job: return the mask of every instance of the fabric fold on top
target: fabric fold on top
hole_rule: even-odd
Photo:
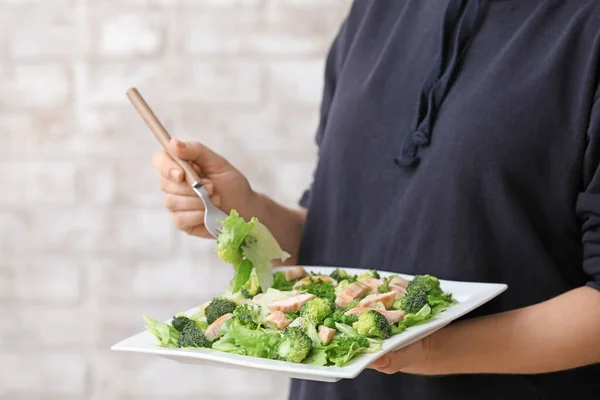
[[[456,74],[460,60],[468,47],[482,20],[484,12],[484,0],[450,0],[445,13],[441,35],[440,48],[430,72],[424,84],[420,94],[416,117],[409,132],[405,137],[400,155],[395,160],[396,164],[405,167],[415,165],[419,159],[418,153],[420,148],[430,143],[431,133],[437,112],[441,105],[449,89]]]

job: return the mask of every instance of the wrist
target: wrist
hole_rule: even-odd
[[[246,217],[249,219],[255,217],[262,222],[266,222],[267,216],[270,214],[269,209],[272,208],[272,200],[267,196],[261,193],[251,191],[248,201],[248,214]]]
[[[420,367],[422,375],[433,375],[444,374],[440,369],[441,360],[444,360],[445,344],[447,341],[446,335],[447,333],[446,328],[442,328],[442,329],[430,335],[423,339],[423,345],[426,355],[423,362]]]

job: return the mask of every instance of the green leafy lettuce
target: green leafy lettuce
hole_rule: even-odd
[[[451,293],[439,293],[441,294],[428,295],[428,303],[432,309],[432,315],[436,315],[457,302],[453,297]]]
[[[417,325],[425,322],[433,316],[432,309],[427,303],[416,313],[409,313],[404,316],[397,324],[392,325],[392,335],[398,334],[402,332],[409,327]]]
[[[156,339],[158,343],[161,347],[167,347],[176,348],[178,347],[179,333],[174,327],[169,324],[153,319],[143,314],[143,318],[146,322],[146,328]]]
[[[290,257],[288,253],[282,250],[275,238],[267,228],[257,220],[250,232],[243,247],[243,253],[246,259],[250,260],[254,267],[260,283],[261,289],[266,290],[273,285],[273,275],[272,260],[277,259],[284,261]]]
[[[272,260],[277,259],[285,261],[290,255],[282,250],[274,237],[266,227],[255,218],[247,222],[233,209],[230,214],[222,223],[222,232],[218,237],[216,250],[223,261],[233,265],[235,272],[231,284],[233,292],[237,292],[250,278],[253,268],[263,291],[271,287],[273,282]]]
[[[273,282],[271,287],[278,290],[283,291],[291,291],[293,288],[293,286],[297,280],[289,281],[287,280],[285,276],[285,272],[279,271],[274,273],[274,275]]]
[[[275,359],[278,355],[277,350],[281,340],[281,336],[278,331],[272,332],[268,332],[262,329],[251,329],[241,324],[238,320],[234,318],[224,324],[221,328],[223,335],[220,339],[213,343],[212,348],[216,350],[232,353],[246,355],[263,358]]]

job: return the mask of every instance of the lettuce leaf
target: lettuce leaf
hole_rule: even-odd
[[[425,322],[433,316],[432,309],[427,303],[416,313],[409,313],[404,316],[397,324],[392,325],[392,335],[398,334],[402,332],[409,327],[417,325]]]
[[[222,223],[222,232],[217,239],[216,250],[222,260],[234,266],[235,273],[231,283],[233,293],[237,292],[250,278],[253,269],[256,273],[261,287],[264,292],[273,285],[273,271],[272,260],[277,259],[286,260],[290,255],[281,249],[275,238],[267,228],[254,217],[247,223],[235,210],[231,210],[230,214]]]
[[[413,326],[421,323],[431,318],[431,313],[432,309],[427,303],[416,313],[413,314],[411,313],[405,315],[401,322],[407,327]]]
[[[298,280],[288,281],[285,277],[285,272],[279,271],[274,273],[274,279],[272,284],[271,287],[278,290],[285,291],[291,291],[293,288],[294,283]]]
[[[445,309],[456,302],[453,298],[452,294],[448,293],[442,293],[440,294],[428,295],[428,302],[432,309],[432,315],[437,315]]]
[[[335,324],[336,329],[341,335],[335,337],[330,344],[324,347],[329,362],[339,367],[348,365],[358,354],[375,352],[381,350],[382,340],[374,339],[369,339],[359,334],[355,329],[348,325],[337,322]]]
[[[178,347],[179,332],[175,328],[169,324],[153,319],[143,314],[143,318],[146,322],[146,328],[157,340],[158,344],[162,347]]]
[[[343,336],[333,340],[331,344],[327,348],[326,352],[327,352],[329,361],[339,367],[347,365],[354,357],[368,348],[360,343],[354,338]]]
[[[219,351],[230,353],[243,355],[247,355],[247,353],[244,349],[237,346],[230,340],[225,340],[221,339],[213,343],[212,348],[213,349]]]
[[[248,234],[256,222],[256,219],[253,219],[249,222],[247,222],[233,209],[230,214],[222,223],[222,232],[218,237],[216,250],[222,260],[235,266],[239,266],[242,260],[242,253],[241,248]]]
[[[322,347],[322,344],[321,339],[318,334],[318,331],[316,326],[311,320],[303,318],[304,322],[304,329],[306,333],[309,337],[313,343],[313,348],[318,348]]]
[[[250,278],[252,272],[253,266],[252,262],[244,258],[239,265],[236,271],[233,282],[232,287],[232,292],[237,293],[241,288]]]
[[[220,258],[234,267],[235,272],[231,284],[233,292],[237,292],[241,287],[250,277],[252,269],[252,263],[244,259],[242,250],[242,246],[252,228],[257,223],[256,219],[252,219],[250,222],[246,222],[235,210],[232,210],[229,216],[223,221],[221,221],[223,226],[222,233],[218,236],[216,250]]]
[[[212,344],[212,348],[232,353],[241,354],[257,357],[274,359],[277,355],[277,349],[282,337],[279,332],[267,332],[260,328],[255,330],[247,328],[238,323],[236,319],[232,319],[225,324],[221,328],[224,334],[219,340]]]
[[[326,351],[323,349],[319,349],[313,348],[306,359],[301,362],[304,364],[309,364],[317,366],[324,366],[328,364],[328,359]]]
[[[283,251],[270,231],[261,223],[256,221],[248,235],[242,249],[243,256],[249,260],[253,265],[261,287],[264,292],[273,285],[273,271],[272,260],[277,259],[283,261],[287,260],[290,256],[287,252]]]
[[[360,336],[356,330],[350,326],[342,323],[336,322],[335,321],[335,326],[338,331],[344,335],[348,336],[349,337],[356,337]]]

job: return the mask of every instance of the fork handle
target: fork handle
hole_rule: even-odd
[[[183,170],[185,174],[185,178],[188,184],[193,187],[201,187],[203,182],[190,163],[180,159],[169,150],[169,143],[171,138],[167,131],[136,88],[129,88],[126,93],[130,101],[165,150],[169,155]]]

